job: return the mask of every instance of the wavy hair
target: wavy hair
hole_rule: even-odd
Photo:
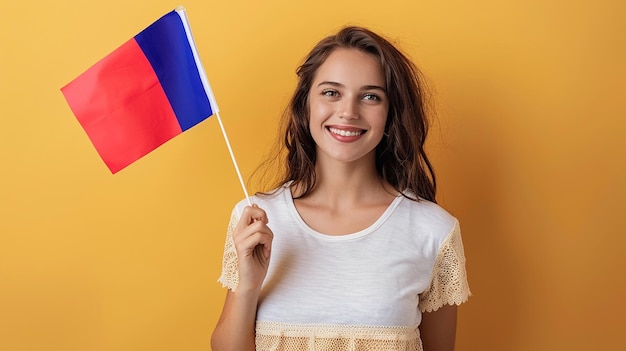
[[[356,49],[372,55],[378,59],[384,72],[386,84],[389,107],[384,136],[376,148],[376,169],[381,178],[393,186],[395,190],[414,200],[421,198],[435,202],[436,182],[433,168],[424,149],[429,125],[425,105],[425,85],[420,72],[411,60],[386,39],[366,28],[351,26],[342,29],[334,35],[324,38],[312,49],[296,72],[298,77],[297,86],[281,122],[281,133],[282,139],[274,152],[265,163],[266,171],[276,166],[273,187],[289,182],[300,190],[297,197],[304,197],[313,190],[316,184],[315,164],[316,160],[316,146],[309,129],[309,108],[308,97],[315,74],[331,53],[338,48]]]

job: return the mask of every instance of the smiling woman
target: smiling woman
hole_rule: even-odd
[[[388,100],[386,95],[384,74],[380,63],[374,56],[355,49],[336,49],[319,68],[315,75],[308,99],[310,108],[309,129],[316,146],[316,163],[338,161],[337,167],[343,162],[365,162],[371,166],[375,156],[375,149],[383,137],[388,111]]]
[[[348,27],[318,43],[298,70],[299,83],[286,116],[284,177],[271,191],[254,195],[252,207],[241,201],[233,210],[225,247],[221,283],[229,289],[221,316],[212,338],[212,350],[334,350],[407,350],[454,350],[456,328],[456,306],[466,301],[470,294],[465,271],[465,259],[458,221],[435,203],[435,177],[423,147],[428,128],[417,70],[409,60],[384,38],[364,28]]]

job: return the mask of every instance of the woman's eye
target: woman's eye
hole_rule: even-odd
[[[378,95],[374,94],[365,94],[364,97],[365,100],[369,100],[374,101],[380,100],[380,97]]]
[[[332,97],[336,97],[338,94],[338,92],[334,90],[325,90],[321,93],[325,96]]]

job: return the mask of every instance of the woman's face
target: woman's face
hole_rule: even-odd
[[[311,134],[316,144],[318,163],[328,159],[347,163],[356,162],[375,162],[375,149],[383,136],[389,107],[385,79],[381,65],[375,56],[353,49],[340,48],[331,53],[315,74],[308,96],[310,114],[309,125]]]

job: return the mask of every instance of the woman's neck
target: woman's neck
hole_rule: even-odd
[[[316,165],[316,181],[315,186],[309,194],[294,200],[294,206],[305,223],[314,230],[329,235],[343,235],[357,232],[369,227],[378,220],[394,200],[398,194],[393,188],[378,175],[373,164],[360,163],[360,165],[335,162],[330,165],[319,161]],[[292,189],[292,193],[297,194],[297,189]]]
[[[386,203],[390,201],[389,199],[399,194],[391,186],[378,175],[373,162],[364,162],[348,163],[338,162],[318,162],[316,165],[316,183],[311,192],[301,199],[313,204],[316,203],[321,205],[339,209],[365,205],[366,206],[382,202]]]

